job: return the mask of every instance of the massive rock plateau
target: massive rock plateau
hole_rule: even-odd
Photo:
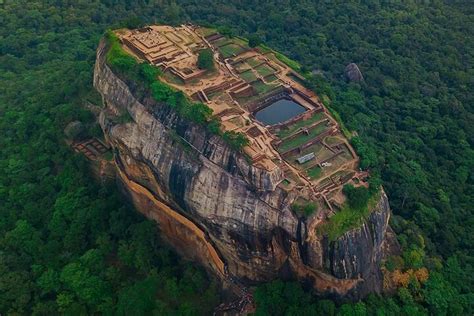
[[[94,86],[103,97],[104,107],[100,115],[100,122],[106,138],[113,148],[118,177],[129,197],[139,211],[157,222],[164,237],[179,252],[188,258],[198,261],[225,281],[230,279],[246,284],[253,284],[279,277],[298,277],[312,283],[317,290],[331,295],[358,298],[370,292],[380,292],[382,288],[380,267],[390,214],[387,197],[384,192],[367,220],[359,227],[349,231],[333,242],[315,232],[316,218],[301,219],[297,217],[290,211],[290,204],[296,197],[277,187],[277,182],[281,180],[281,174],[268,172],[250,165],[242,154],[231,149],[220,137],[210,134],[203,128],[191,122],[179,118],[169,106],[155,102],[147,93],[116,74],[107,65],[105,59],[105,44],[101,43],[98,49],[94,75]],[[130,117],[126,122],[118,117]]]

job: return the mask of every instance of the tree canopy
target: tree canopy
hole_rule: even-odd
[[[81,121],[90,135],[95,134],[93,116],[81,107],[85,100],[97,102],[91,86],[95,51],[99,39],[107,29],[150,24],[157,22],[176,24],[184,22],[215,26],[225,35],[258,35],[266,44],[299,62],[324,103],[338,113],[347,130],[359,134],[352,141],[361,156],[361,167],[379,175],[394,212],[391,223],[405,252],[400,257],[392,258],[389,265],[408,281],[393,297],[370,296],[362,302],[337,306],[330,301],[316,299],[307,288],[282,282],[262,286],[256,293],[257,315],[273,311],[278,314],[376,314],[380,315],[473,314],[474,262],[473,216],[474,180],[474,94],[472,89],[474,13],[471,3],[465,1],[395,2],[367,1],[334,3],[325,1],[267,1],[263,2],[202,0],[158,1],[103,0],[95,1],[18,0],[3,1],[0,7],[2,26],[0,32],[0,237],[0,312],[7,314],[109,313],[208,314],[217,300],[216,288],[202,271],[183,262],[157,239],[156,230],[126,204],[113,186],[100,186],[90,178],[87,164],[66,147],[63,141],[65,125],[76,120]],[[356,83],[343,80],[345,66],[352,62],[358,64],[365,82]],[[429,268],[429,279],[424,283],[412,278],[408,271]],[[130,61],[123,57],[117,66],[127,70]],[[239,145],[246,141],[229,134]],[[156,93],[167,96],[167,91],[156,88]]]
[[[213,54],[211,49],[207,48],[200,51],[199,50],[198,57],[198,67],[201,69],[210,70],[214,69],[214,61]]]

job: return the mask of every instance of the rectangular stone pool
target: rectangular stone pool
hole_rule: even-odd
[[[284,122],[306,111],[304,107],[290,99],[281,99],[264,108],[255,113],[255,118],[266,125],[272,125]]]

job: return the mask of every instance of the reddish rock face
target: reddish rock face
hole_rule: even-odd
[[[102,42],[98,48],[94,79],[94,86],[102,96],[105,106],[100,116],[101,125],[107,140],[114,149],[117,173],[124,190],[140,212],[157,222],[165,239],[181,254],[199,262],[214,272],[222,279],[237,279],[243,282],[254,283],[270,280],[279,276],[292,275],[311,281],[317,290],[341,296],[361,297],[370,292],[380,292],[382,288],[379,265],[383,255],[383,250],[390,212],[388,202],[384,193],[366,222],[332,242],[317,234],[314,229],[316,218],[298,219],[290,210],[290,205],[297,197],[277,187],[282,177],[281,170],[270,172],[251,166],[241,154],[230,149],[219,137],[211,135],[199,126],[179,118],[170,107],[155,102],[111,71],[105,62],[105,46]],[[118,123],[115,117],[127,111],[133,120],[127,123]]]

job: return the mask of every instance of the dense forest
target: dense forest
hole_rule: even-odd
[[[64,141],[64,127],[74,119],[90,124],[94,117],[82,107],[85,100],[93,99],[92,74],[96,45],[107,29],[149,23],[194,23],[217,26],[224,33],[255,38],[298,61],[311,84],[331,109],[338,112],[346,127],[356,135],[352,140],[362,158],[363,166],[381,178],[395,214],[391,223],[404,250],[401,255],[389,259],[385,267],[407,278],[392,296],[370,296],[364,301],[346,304],[315,296],[299,283],[276,281],[258,287],[255,294],[257,314],[360,315],[472,315],[474,311],[473,227],[474,183],[474,67],[474,5],[467,1],[337,1],[245,1],[187,0],[174,2],[159,0],[41,0],[2,0],[0,6],[0,313],[11,314],[163,314],[189,315],[209,314],[220,299],[217,285],[204,271],[181,259],[159,239],[156,226],[139,215],[126,204],[113,183],[99,184],[92,180],[84,158],[74,154]],[[344,67],[351,62],[357,63],[365,79],[360,83],[350,83],[344,77]],[[414,277],[412,271],[429,270],[428,279]],[[98,133],[93,127],[88,133]]]

